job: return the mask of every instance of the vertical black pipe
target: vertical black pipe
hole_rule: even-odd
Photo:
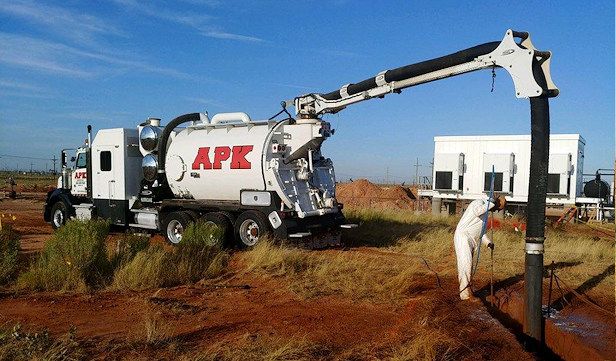
[[[91,202],[92,196],[93,173],[92,168],[93,170],[92,163],[92,147],[91,140],[92,142],[91,132],[92,128],[90,124],[87,127],[88,140],[88,144],[86,148],[86,187],[87,197]]]
[[[543,266],[543,245],[545,234],[545,214],[549,151],[549,108],[548,95],[530,98],[531,116],[531,152],[530,169],[525,256],[525,281],[524,285],[525,299],[524,307],[525,315],[524,330],[529,339],[529,347],[534,348],[540,346],[543,339],[542,328],[542,288]],[[533,65],[533,73],[539,85],[546,90],[545,81],[539,62],[535,61]]]

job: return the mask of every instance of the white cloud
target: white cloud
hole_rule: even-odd
[[[173,69],[154,66],[144,62],[110,55],[101,51],[96,52],[83,50],[62,44],[14,34],[0,32],[0,42],[2,46],[0,53],[0,62],[15,66],[22,67],[44,72],[75,77],[89,78],[117,70],[118,67],[145,72],[156,73],[169,76],[184,77],[188,75]],[[92,60],[87,63],[87,59]]]
[[[263,39],[257,37],[238,34],[231,33],[220,31],[203,31],[202,35],[213,38],[222,39],[241,41],[252,42],[263,42]]]
[[[159,8],[155,8],[146,3],[139,2],[135,0],[112,0],[117,4],[137,11],[148,16],[157,18],[168,21],[177,23],[198,29],[200,29],[213,19],[212,17],[206,14],[195,14],[179,13]]]
[[[76,12],[63,8],[41,4],[40,2],[33,2],[25,0],[0,0],[0,12],[44,26],[52,32],[56,33],[62,36],[81,43],[93,43],[96,35],[106,35],[125,36],[123,32],[107,21],[91,15]]]
[[[27,83],[12,80],[0,79],[0,95],[4,97],[13,97],[24,98],[22,97],[30,98],[49,99],[54,98],[54,96],[45,92],[43,88]]]
[[[47,99],[52,99],[55,97],[54,96],[46,94],[36,93],[27,92],[23,91],[6,91],[2,90],[1,92],[0,90],[0,95],[4,97],[23,98]]]
[[[185,100],[191,103],[195,103],[207,106],[216,107],[225,107],[225,104],[220,102],[219,101],[208,98],[192,97],[184,97]]]
[[[147,4],[139,2],[135,0],[112,0],[118,4],[124,6],[148,16],[175,23],[194,28],[200,32],[203,36],[220,39],[248,42],[264,42],[264,39],[251,35],[240,34],[223,31],[213,24],[215,18],[209,15],[200,13],[182,13],[174,12],[159,8],[155,8]],[[217,6],[216,2],[206,1],[209,6]]]
[[[42,89],[43,88],[26,83],[10,80],[0,79],[0,87],[20,90],[37,91],[41,91]]]
[[[63,51],[69,47],[27,37],[4,33],[0,33],[0,42],[2,45],[2,50],[0,53],[0,61],[7,64],[36,70],[51,73],[79,77],[90,77],[94,74],[92,72],[70,63],[66,53]]]

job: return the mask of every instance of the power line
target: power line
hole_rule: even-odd
[[[44,158],[36,157],[20,156],[5,154],[0,154],[0,157],[13,158],[21,159],[40,160],[54,160],[51,158]]]

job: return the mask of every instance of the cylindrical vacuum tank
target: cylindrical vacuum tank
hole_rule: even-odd
[[[263,154],[271,132],[277,128],[265,123],[255,123],[247,125],[194,127],[188,127],[182,130],[171,140],[165,158],[165,173],[170,188],[177,197],[199,199],[239,201],[241,190],[265,190],[263,162]]]

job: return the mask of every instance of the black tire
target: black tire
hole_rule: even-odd
[[[68,212],[68,208],[65,203],[61,201],[57,201],[52,207],[51,212],[51,225],[54,230],[59,228],[65,224],[69,216]]]
[[[211,222],[222,229],[224,233],[223,234],[221,247],[228,248],[233,245],[233,226],[231,222],[226,215],[221,212],[211,212],[205,214],[201,219],[207,222]]]
[[[163,234],[168,242],[173,245],[176,245],[180,243],[182,238],[182,235],[190,223],[193,223],[193,219],[189,213],[181,211],[177,211],[169,214],[164,218],[162,230]]]
[[[240,214],[235,222],[234,229],[236,243],[239,248],[249,248],[254,246],[262,239],[271,236],[272,232],[268,218],[261,212],[254,210],[249,210]]]
[[[191,218],[193,222],[196,222],[200,217],[199,213],[195,212],[197,211],[189,210],[185,210],[187,211],[182,211],[188,214]]]

